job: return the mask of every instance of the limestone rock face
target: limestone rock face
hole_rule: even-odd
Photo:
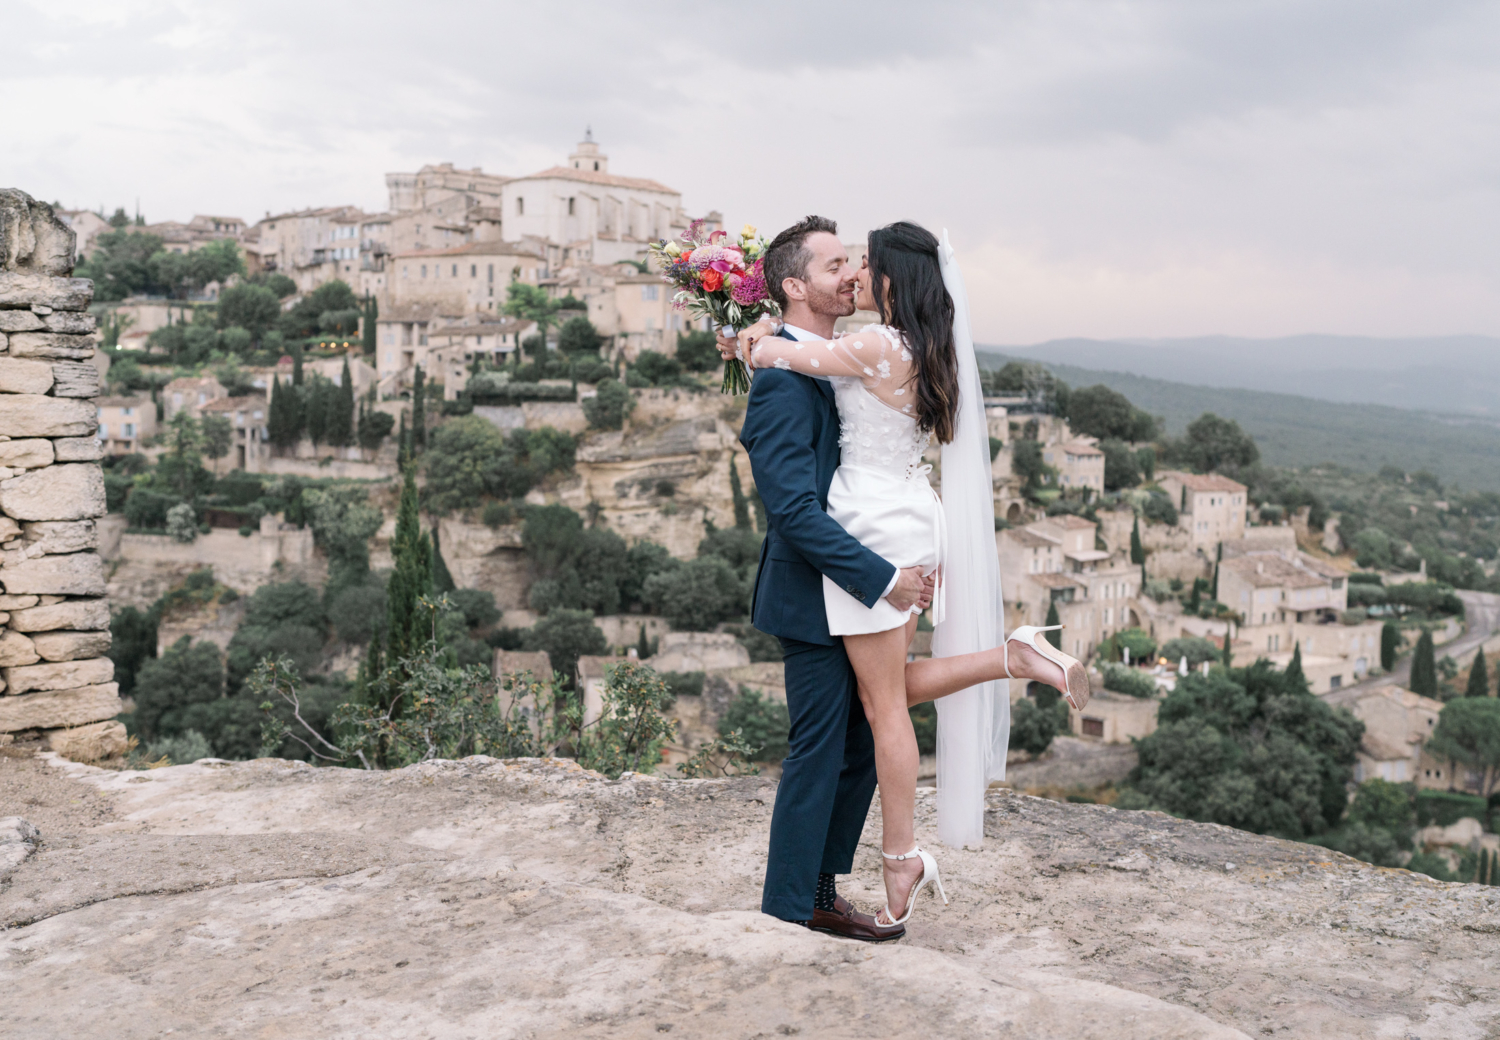
[[[0,333],[40,330],[46,328],[41,316],[29,310],[5,310],[0,312]]]
[[[117,683],[108,683],[63,690],[35,692],[22,695],[0,697],[0,732],[14,732],[32,729],[49,729],[66,726],[75,726],[112,719],[123,710],[123,703],[119,697]]]
[[[15,189],[0,189],[0,271],[30,271],[45,275],[66,275],[72,272],[76,233],[56,216],[51,206]]]
[[[0,667],[7,667],[29,665],[35,663],[41,659],[32,639],[18,632],[7,630],[0,632]]]
[[[52,440],[57,462],[76,462],[97,461],[103,459],[103,444],[95,437],[65,437]]]
[[[0,567],[0,582],[8,594],[103,596],[107,585],[103,562],[97,553],[84,552],[65,555],[41,556]],[[97,626],[69,624],[50,627],[91,628]],[[19,627],[13,613],[11,626],[21,631],[27,630]],[[66,607],[71,605],[64,603],[56,606]]]
[[[47,332],[10,333],[10,353],[15,357],[84,360],[93,355],[97,343],[92,335],[76,335]]]
[[[33,691],[55,691],[108,683],[113,679],[113,662],[108,658],[102,657],[84,660],[52,662],[5,668],[3,675],[11,694],[21,694]]]
[[[122,756],[128,751],[129,741],[126,727],[118,721],[112,720],[51,731],[47,736],[48,745],[51,750],[64,757],[77,762],[91,763],[104,759]]]
[[[0,360],[0,392],[8,394],[45,394],[52,388],[54,379],[52,366],[42,361],[3,356]],[[1,315],[16,312],[0,312]]]
[[[0,442],[0,466],[16,469],[32,469],[51,465],[56,458],[52,440],[40,438],[25,439]]]
[[[93,283],[86,279],[55,277],[24,271],[0,270],[0,308],[28,308],[38,305],[64,311],[85,311],[92,297]]]
[[[10,595],[0,594],[0,611],[10,611],[28,608],[37,605],[39,597],[32,595]]]
[[[30,639],[38,655],[47,662],[60,662],[100,657],[109,651],[113,639],[109,630],[83,632],[71,631],[55,631],[35,634]],[[17,633],[7,633],[16,638],[28,638]]]
[[[38,521],[70,521],[102,516],[105,511],[105,492],[102,471],[98,466],[83,464],[59,464],[0,482],[0,510],[15,519]],[[93,410],[93,404],[77,401]],[[6,399],[0,395],[0,407]]]
[[[28,633],[61,630],[108,630],[110,622],[108,601],[102,598],[71,600],[54,604],[19,606],[11,609],[10,629]],[[20,596],[12,594],[0,598],[9,601],[37,600],[32,596]]]
[[[56,311],[42,317],[42,327],[48,331],[71,334],[89,334],[97,330],[97,320],[93,315],[85,312]]]
[[[98,545],[97,523],[93,520],[75,521],[39,521],[22,525],[28,553],[65,554],[97,549]]]
[[[0,428],[13,438],[30,437],[80,437],[92,434],[97,427],[97,408],[92,402],[75,399],[62,399],[32,394],[0,394]]]
[[[98,396],[100,392],[100,383],[99,370],[90,362],[55,362],[51,367],[54,379],[53,394],[58,397],[77,398],[90,398]]]

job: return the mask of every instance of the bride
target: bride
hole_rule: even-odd
[[[1057,687],[1080,710],[1090,695],[1083,665],[1050,645],[1035,626],[1019,627],[1002,640],[1003,611],[995,546],[988,434],[963,285],[949,246],[915,223],[899,222],[871,232],[857,280],[856,308],[881,315],[881,323],[830,340],[784,338],[780,322],[769,318],[739,333],[740,354],[751,369],[775,367],[831,381],[839,414],[841,459],[827,497],[827,513],[866,547],[899,568],[916,567],[935,575],[933,659],[906,663],[906,652],[917,626],[917,608],[903,612],[882,598],[869,608],[824,575],[823,591],[830,635],[840,636],[858,681],[858,692],[874,736],[876,769],[881,796],[886,906],[875,919],[882,927],[904,923],[929,881],[946,902],[935,860],[915,843],[913,816],[919,755],[908,707],[938,700],[939,834],[948,845],[977,844],[983,833],[983,794],[989,780],[1003,778],[1008,729],[1009,698],[999,679],[1034,679]],[[931,487],[922,457],[933,436],[942,444],[942,499]]]

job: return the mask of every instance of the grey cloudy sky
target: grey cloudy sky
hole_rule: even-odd
[[[618,172],[656,178],[682,190],[686,207],[774,230],[810,210],[837,217],[851,236],[894,218],[949,228],[965,267],[980,342],[1021,343],[1068,336],[1500,333],[1500,4],[1492,0],[1085,0],[1029,3],[865,2],[530,3],[76,0],[63,4],[10,0],[0,84],[9,124],[0,144],[0,182],[73,206],[140,205],[149,219],[186,219],[196,212],[242,215],[345,202],[384,209],[384,173],[442,160],[517,175],[558,163],[590,123]]]

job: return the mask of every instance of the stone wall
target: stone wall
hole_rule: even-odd
[[[88,361],[96,352],[95,320],[86,310],[94,291],[90,281],[72,278],[75,235],[48,206],[15,189],[0,189],[0,588],[0,734],[42,730],[76,750],[81,740],[101,752],[124,750],[125,728],[114,719],[122,707],[108,656],[110,615],[104,563],[98,552],[97,521],[106,511],[97,429],[98,370]]]

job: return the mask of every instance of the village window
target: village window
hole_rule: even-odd
[[[488,264],[487,278],[490,283],[493,283],[495,279],[495,271],[494,264]],[[492,290],[490,294],[494,294]]]
[[[456,264],[452,264],[451,270],[451,274],[454,278],[458,276],[458,265]]]
[[[133,438],[135,435],[135,425],[132,423],[124,423],[124,432],[123,434],[125,438]]]
[[[524,215],[524,197],[517,197],[517,207],[516,211],[518,216]]]
[[[1087,717],[1082,717],[1081,722],[1082,734],[1085,736],[1103,738],[1104,734],[1104,723],[1102,719]]]
[[[133,416],[133,407],[123,407],[122,410],[122,415],[129,417]]]
[[[659,286],[655,285],[646,285],[642,287],[642,301],[657,301],[659,298]]]
[[[420,270],[420,275],[423,279],[427,277],[427,265],[423,264]]]
[[[1335,675],[1330,677],[1330,689],[1339,689],[1342,685],[1342,675]]]

